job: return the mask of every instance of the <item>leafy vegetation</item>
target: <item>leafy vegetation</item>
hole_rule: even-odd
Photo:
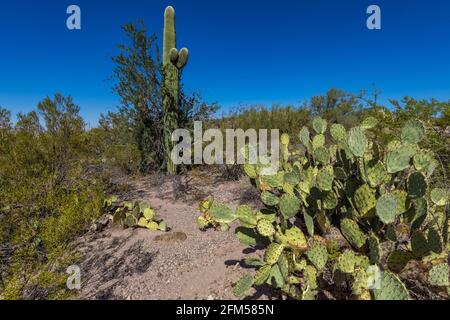
[[[104,177],[92,173],[89,166],[96,163],[95,155],[89,150],[90,136],[85,130],[85,123],[79,115],[79,109],[71,99],[57,94],[53,99],[47,98],[38,105],[38,110],[25,114],[18,114],[16,124],[11,124],[10,113],[1,108],[0,173],[0,248],[2,255],[2,268],[0,276],[0,288],[2,297],[6,299],[29,298],[57,298],[64,297],[65,280],[64,267],[72,258],[68,253],[68,245],[88,224],[99,215],[104,195]]]

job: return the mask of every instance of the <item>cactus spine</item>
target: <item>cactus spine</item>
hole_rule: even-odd
[[[172,142],[172,132],[177,129],[178,125],[179,84],[179,71],[187,64],[188,56],[188,50],[185,48],[181,49],[179,53],[176,47],[175,12],[174,7],[168,6],[165,11],[164,20],[163,51],[163,70],[164,80],[162,89],[163,93],[164,121],[164,136],[167,172],[170,174],[175,174],[177,169],[171,158],[171,152],[174,146],[174,142]]]

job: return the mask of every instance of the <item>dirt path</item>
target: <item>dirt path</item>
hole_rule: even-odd
[[[123,230],[119,227],[110,225],[101,232],[92,232],[80,239],[77,245],[79,251],[85,255],[81,266],[83,284],[80,299],[233,299],[233,285],[239,278],[243,271],[242,260],[244,256],[254,256],[258,254],[249,252],[234,237],[234,227],[227,232],[219,232],[212,230],[200,232],[195,223],[199,214],[197,200],[211,193],[217,200],[236,206],[242,203],[246,203],[255,198],[251,187],[246,182],[225,182],[210,174],[200,174],[195,177],[170,178],[155,176],[131,181],[131,192],[127,196],[128,200],[144,200],[150,202],[159,215],[167,221],[172,230],[169,234],[156,233],[141,229],[129,229]],[[258,292],[252,298],[263,298]]]

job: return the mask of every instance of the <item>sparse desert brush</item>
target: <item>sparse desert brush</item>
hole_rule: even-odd
[[[6,254],[0,258],[5,267],[0,270],[0,294],[5,298],[49,298],[64,295],[59,285],[44,287],[50,281],[41,281],[43,273],[47,275],[45,279],[51,278],[50,274],[54,275],[55,279],[66,278],[64,266],[69,243],[87,227],[100,214],[104,193],[104,185],[98,176],[85,174],[92,157],[84,122],[79,115],[79,109],[71,100],[58,94],[53,99],[47,98],[39,104],[38,111],[27,114],[19,114],[17,122],[13,125],[7,111],[1,110],[0,169],[0,250]],[[41,289],[31,290],[35,287]]]

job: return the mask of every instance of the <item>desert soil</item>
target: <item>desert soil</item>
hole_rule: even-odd
[[[124,229],[109,222],[103,229],[92,230],[76,242],[76,249],[84,256],[81,263],[82,277],[82,289],[79,299],[113,299],[144,300],[167,299],[171,300],[184,299],[233,299],[233,285],[244,272],[252,272],[243,265],[243,258],[262,254],[258,252],[253,252],[236,240],[233,226],[227,233],[211,230],[204,232],[199,231],[196,224],[196,218],[200,215],[197,202],[211,194],[219,201],[230,204],[231,208],[243,203],[258,206],[254,190],[248,181],[224,181],[218,173],[204,172],[195,172],[187,176],[172,178],[160,175],[130,179],[124,182],[129,188],[122,196],[123,200],[148,201],[157,212],[160,217],[166,220],[171,229],[169,233],[153,232],[143,229]],[[267,299],[266,293],[253,292],[249,299]]]

